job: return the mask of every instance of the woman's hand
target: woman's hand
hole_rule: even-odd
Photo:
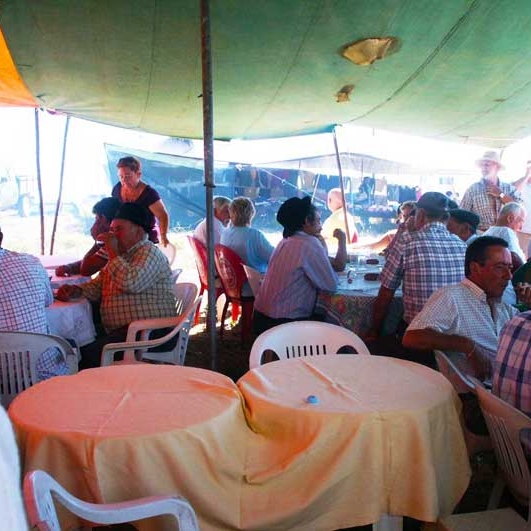
[[[165,247],[170,243],[168,239],[166,234],[160,234],[160,237],[162,245]]]

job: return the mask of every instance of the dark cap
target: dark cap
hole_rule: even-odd
[[[447,196],[441,193],[437,192],[425,192],[420,198],[417,202],[416,208],[420,208],[432,213],[437,213],[442,214],[449,211],[449,200]]]
[[[476,230],[479,224],[480,220],[479,216],[476,214],[467,210],[456,208],[458,209],[450,209],[450,216],[456,220],[461,223],[466,223],[473,227],[474,231]]]
[[[149,213],[147,209],[141,205],[136,203],[123,203],[115,214],[114,219],[122,219],[127,220],[141,227],[148,234],[151,230],[151,225]]]
[[[311,199],[308,195],[302,198],[293,197],[285,201],[280,207],[277,213],[276,219],[283,227],[287,228],[302,227],[307,217],[310,213]]]

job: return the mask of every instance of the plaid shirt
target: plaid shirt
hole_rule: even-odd
[[[446,285],[458,283],[464,278],[464,261],[466,245],[460,238],[448,232],[445,225],[440,222],[433,222],[425,225],[417,231],[404,233],[400,240],[392,249],[388,256],[381,275],[383,287],[395,291],[403,281],[404,319],[408,324],[417,315],[433,292]]]
[[[503,204],[500,198],[495,198],[487,194],[484,181],[483,180],[473,184],[466,190],[464,195],[460,204],[460,208],[476,213],[480,218],[480,223],[478,229],[485,230],[494,225]],[[520,201],[521,197],[512,184],[499,182],[498,185],[502,193],[512,197],[516,201]]]
[[[409,326],[408,330],[426,329],[428,328],[449,335],[460,335],[471,339],[494,359],[498,346],[498,339],[504,325],[513,317],[518,314],[518,310],[498,299],[491,301],[492,311],[484,291],[470,280],[465,278],[461,283],[443,287],[432,294],[422,309],[415,317]]]
[[[502,330],[497,354],[493,366],[493,381],[492,392],[518,409],[531,416],[531,312],[528,311],[518,315],[508,322]]]
[[[171,271],[168,261],[162,252],[151,242],[143,240],[132,247],[124,253],[109,261],[96,278],[91,281],[80,286],[84,296],[93,301],[101,301],[101,314],[103,326],[107,332],[129,325],[133,320],[174,316],[176,312]]]

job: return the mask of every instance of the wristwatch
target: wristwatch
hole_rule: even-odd
[[[506,195],[502,192],[501,192],[498,197],[501,199],[503,199],[505,196]]]

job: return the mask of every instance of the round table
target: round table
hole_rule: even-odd
[[[85,500],[98,503],[123,501],[147,495],[180,494],[187,498],[197,512],[202,530],[237,528],[240,499],[239,486],[242,482],[247,436],[251,434],[244,417],[241,398],[236,385],[227,377],[211,371],[187,367],[144,365],[114,366],[86,370],[71,376],[56,377],[33,386],[21,394],[12,402],[9,411],[19,442],[23,470],[44,469],[73,494]],[[163,519],[142,520],[139,529],[174,529],[174,521]],[[61,529],[71,529],[82,525],[70,512],[60,511]]]
[[[440,374],[419,364],[381,356],[331,355],[275,361],[249,371],[237,383],[244,397],[249,425],[268,442],[249,454],[246,478],[250,484],[260,485],[261,499],[244,499],[243,507],[252,502],[255,514],[278,513],[278,500],[290,499],[290,518],[303,530],[305,519],[307,529],[326,529],[319,516],[324,514],[331,529],[374,523],[384,514],[411,517],[426,521],[435,521],[438,517],[450,514],[466,489],[470,478],[470,468],[459,417],[460,402],[450,383]]]
[[[95,328],[92,317],[92,308],[90,302],[85,298],[83,297],[66,302],[55,300],[45,311],[49,329],[51,334],[74,340],[78,346],[83,346],[88,344],[95,340],[96,336]]]

